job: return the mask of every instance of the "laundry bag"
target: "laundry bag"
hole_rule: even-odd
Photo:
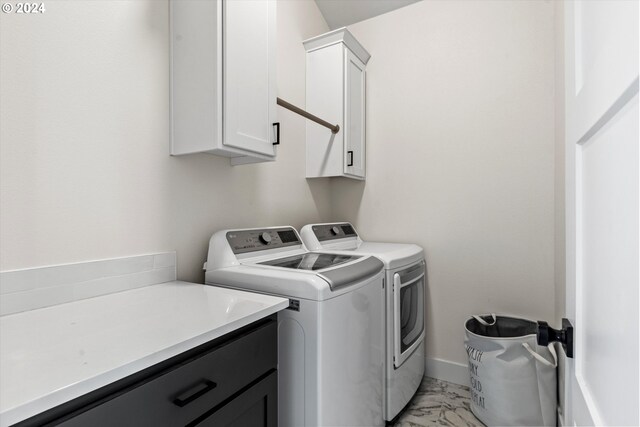
[[[536,337],[538,327],[537,322],[492,314],[481,316],[474,316],[465,323],[466,338],[465,345],[468,357],[471,387],[471,410],[478,419],[488,426],[556,426],[557,388],[557,356],[552,343],[547,347],[538,345]]]

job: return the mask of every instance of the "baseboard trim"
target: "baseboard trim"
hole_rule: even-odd
[[[469,386],[470,379],[467,365],[445,360],[434,358],[425,358],[425,376],[430,377],[465,386]]]

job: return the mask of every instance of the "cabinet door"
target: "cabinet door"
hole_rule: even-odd
[[[206,353],[193,359],[180,362],[168,371],[137,386],[117,392],[98,401],[95,407],[91,401],[70,418],[53,423],[65,427],[96,427],[129,426],[136,427],[175,426],[186,425],[194,420],[204,418],[204,414],[221,405],[225,408],[230,405],[223,403],[237,394],[244,395],[241,391],[261,377],[277,377],[277,322],[273,320],[210,350]]]
[[[247,390],[203,420],[198,426],[233,427],[277,427],[277,373],[274,372]]]
[[[223,135],[224,145],[270,156],[275,155],[274,138],[275,134],[273,124],[276,120],[276,69],[275,65],[276,55],[276,4],[275,0],[223,0],[223,7],[223,110],[224,122]]]
[[[363,178],[365,177],[365,66],[349,49],[345,49],[345,113],[344,121],[345,125],[344,164],[344,170],[345,174]]]

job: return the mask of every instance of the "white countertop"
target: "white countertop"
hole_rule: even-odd
[[[8,426],[116,381],[283,309],[288,306],[288,299],[184,282],[169,282],[137,289],[0,317],[0,426]]]

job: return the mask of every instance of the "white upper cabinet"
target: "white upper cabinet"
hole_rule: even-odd
[[[171,154],[176,155],[203,152],[230,157],[232,164],[240,164],[274,160],[277,151],[273,144],[276,140],[276,5],[275,0],[170,0],[171,32],[171,111],[172,119]]]
[[[307,111],[329,122],[340,126],[340,131],[335,135],[329,130],[313,122],[306,122],[306,142],[307,146],[306,167],[307,178],[342,176],[361,180],[365,178],[365,112],[366,64],[370,58],[369,54],[345,27],[303,42],[307,53],[306,86],[306,107]]]

